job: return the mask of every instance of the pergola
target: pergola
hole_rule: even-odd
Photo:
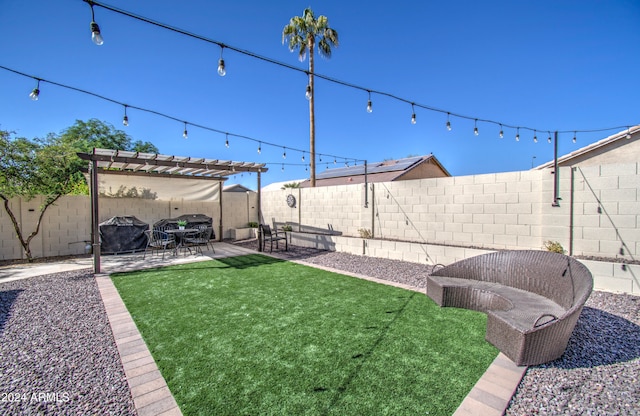
[[[265,164],[187,157],[95,148],[91,153],[77,153],[80,158],[90,162],[88,169],[90,180],[92,234],[92,243],[94,259],[94,273],[101,273],[100,260],[101,253],[99,233],[98,174],[119,175],[134,175],[160,178],[164,177],[174,179],[178,178],[216,181],[220,183],[226,181],[229,176],[246,172],[257,172],[258,206],[258,214],[261,219],[261,173],[268,171]],[[219,235],[222,236],[222,186],[220,186],[220,208]]]

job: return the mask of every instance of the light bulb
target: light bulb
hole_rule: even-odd
[[[574,143],[578,142],[577,141],[576,132],[574,132],[574,135],[572,141]]]
[[[35,87],[29,95],[30,99],[34,101],[37,101],[39,98],[39,89]]]
[[[220,59],[217,71],[220,76],[225,76],[226,74],[225,63],[223,59]]]
[[[286,150],[283,149],[283,153],[282,158],[285,159],[286,159]]]
[[[547,141],[549,143],[551,143],[552,139],[551,141],[551,137],[549,134]]]
[[[305,157],[304,152],[301,159],[304,163],[305,160]]]
[[[228,138],[225,142],[225,147],[228,148],[229,148],[229,143]]]
[[[632,137],[630,132],[630,128],[629,127],[626,135],[626,139],[628,140],[632,138],[630,137]]]
[[[305,97],[307,100],[311,100],[312,96],[312,93],[310,85],[307,85],[306,90]]]
[[[100,29],[98,24],[94,21],[90,22],[90,27],[92,35],[91,39],[92,39],[93,43],[99,46],[103,44],[104,42],[103,38],[101,35]]]
[[[477,126],[477,118],[474,122],[474,135],[478,136],[479,134],[479,132]]]
[[[261,144],[260,142],[257,150],[258,155],[259,154],[261,154]]]
[[[448,131],[451,131],[452,129],[450,121],[447,121],[446,123],[446,127]]]
[[[534,136],[533,139],[534,143],[537,143],[538,141],[537,137],[534,132]]]
[[[500,125],[500,128],[499,137],[502,138],[504,137],[504,134],[502,125]]]
[[[414,125],[417,123],[416,119],[416,115],[417,114],[413,113],[411,119],[411,124],[415,124]]]
[[[518,141],[520,140],[519,129],[518,127],[516,136],[515,138],[517,142]]]
[[[123,124],[124,126],[128,126],[129,124],[128,116],[126,115],[124,115],[123,120]]]
[[[368,100],[367,107],[366,109],[368,113],[372,113],[373,109],[372,108],[372,101],[370,100]]]
[[[188,138],[188,134],[186,124],[185,122],[185,127],[183,133],[183,138],[186,139]]]

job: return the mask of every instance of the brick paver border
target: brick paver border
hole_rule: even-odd
[[[120,356],[137,414],[141,416],[182,416],[181,412],[143,339],[108,274],[99,274],[95,277],[106,311]]]

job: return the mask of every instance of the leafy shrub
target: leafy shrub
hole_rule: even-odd
[[[563,247],[559,242],[555,241],[548,240],[544,242],[543,248],[547,250],[548,251],[563,254],[566,252]]]

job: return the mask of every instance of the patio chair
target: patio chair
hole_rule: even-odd
[[[195,227],[199,230],[199,231],[193,235],[185,236],[185,244],[189,247],[195,247],[196,251],[202,254],[202,246],[209,248],[215,253],[215,250],[212,245],[211,240],[212,228],[205,225],[199,225]]]
[[[144,259],[148,250],[152,250],[151,251],[153,255],[153,250],[158,251],[162,250],[162,258],[164,261],[164,254],[167,249],[171,249],[175,251],[176,247],[176,243],[175,236],[164,231],[160,229],[153,229],[152,231],[150,230],[145,231],[145,235],[147,236],[147,244],[143,258]]]
[[[260,224],[260,228],[262,236],[263,246],[264,251],[265,244],[268,240],[270,243],[270,250],[272,253],[273,247],[273,242],[275,241],[277,250],[278,248],[278,243],[281,239],[285,241],[285,250],[288,251],[288,243],[286,233],[284,235],[280,234],[279,236],[277,229],[274,231],[272,231],[270,226],[265,224]]]

